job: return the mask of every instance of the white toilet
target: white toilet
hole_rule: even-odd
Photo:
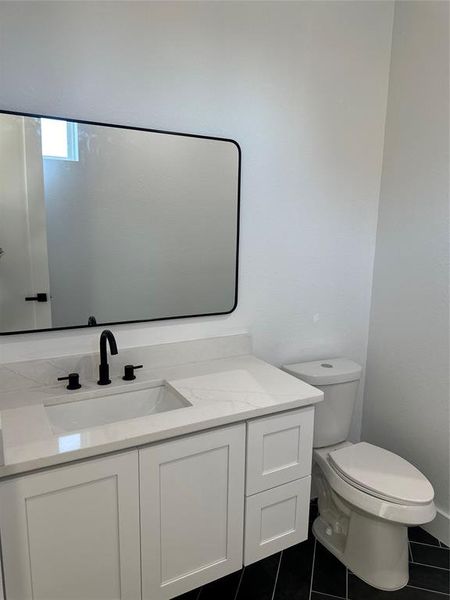
[[[407,527],[430,522],[436,514],[433,487],[420,471],[396,454],[365,442],[353,444],[347,440],[361,372],[361,366],[348,359],[336,358],[324,360],[286,365],[283,370],[324,391],[324,401],[316,405],[315,415],[313,467],[313,488],[318,496],[319,515],[313,525],[313,533],[318,540],[355,574],[369,584],[382,590],[400,589],[408,583],[408,542]]]

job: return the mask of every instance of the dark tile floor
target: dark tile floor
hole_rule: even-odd
[[[366,584],[350,572],[310,534],[308,540],[221,579],[178,597],[178,600],[331,600],[335,599],[356,600],[449,600],[449,548],[420,528],[410,528],[410,579],[408,585],[401,590],[393,592],[384,592],[377,590]],[[310,521],[315,518],[317,507],[312,503]]]

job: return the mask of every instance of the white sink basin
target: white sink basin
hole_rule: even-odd
[[[166,386],[160,386],[118,393],[113,393],[103,396],[98,396],[76,401],[72,401],[46,406],[46,411],[54,433],[58,434],[77,430],[90,428],[159,413],[187,407],[192,405]]]

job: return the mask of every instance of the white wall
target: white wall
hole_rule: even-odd
[[[236,138],[243,150],[240,294],[238,309],[230,316],[117,328],[119,345],[125,346],[220,334],[248,329],[254,338],[255,353],[275,363],[343,354],[365,364],[372,273],[383,143],[393,9],[391,2],[273,2],[0,2],[0,104],[1,108]],[[98,333],[90,330],[2,338],[1,361],[91,350],[96,347]],[[360,412],[356,411],[354,434],[358,436]]]
[[[449,516],[449,198],[449,3],[426,1],[421,2],[398,2],[395,11],[384,159],[376,251],[363,425],[363,438],[396,452],[412,462],[429,477],[435,489],[437,507]],[[448,542],[448,524],[442,516],[432,525],[432,532]]]

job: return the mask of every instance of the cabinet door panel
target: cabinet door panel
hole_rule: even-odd
[[[307,407],[302,409],[256,419],[248,423],[247,460],[247,485],[246,494],[250,495],[307,476],[311,473],[313,431],[314,407]]]
[[[173,597],[240,568],[242,561],[245,425],[239,425],[186,437],[140,450],[141,511],[142,573],[143,600],[155,600]]]
[[[265,557],[305,540],[308,534],[308,525],[311,477],[307,477],[251,496],[246,499],[245,542],[244,563],[248,565]]]
[[[0,521],[6,593],[8,600],[71,600],[75,599],[116,600],[135,600],[140,597],[138,470],[137,451],[85,462],[25,476],[2,483],[0,487]]]

